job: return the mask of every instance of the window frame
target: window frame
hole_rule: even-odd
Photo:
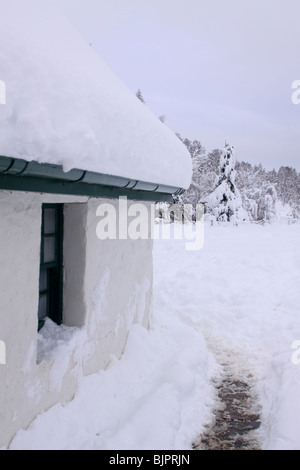
[[[42,211],[41,235],[40,258],[39,291],[38,324],[38,330],[40,330],[44,325],[46,318],[49,318],[59,325],[62,323],[63,317],[62,313],[63,301],[63,204],[42,204]],[[54,226],[54,231],[51,233],[45,233],[45,209],[55,209]],[[54,260],[49,262],[44,262],[44,255],[45,239],[54,238]],[[42,296],[46,296],[46,315],[40,320],[40,302]],[[47,273],[46,288],[41,289],[41,275],[42,271]]]

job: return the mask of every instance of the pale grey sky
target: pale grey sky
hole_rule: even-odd
[[[150,110],[158,116],[163,114],[167,116],[166,125],[184,137],[200,140],[209,152],[214,148],[222,148],[226,140],[237,148],[237,159],[263,164],[267,169],[278,168],[282,165],[292,165],[300,172],[300,106],[292,103],[292,83],[300,78],[300,0],[86,0],[55,0],[68,18],[110,67],[134,93],[140,88]]]

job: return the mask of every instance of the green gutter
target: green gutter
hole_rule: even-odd
[[[130,199],[137,200],[144,200],[162,202],[172,202],[172,196],[181,194],[185,191],[181,188],[135,180],[127,178],[91,172],[78,169],[73,169],[68,172],[64,172],[62,166],[35,162],[36,161],[28,162],[24,160],[5,157],[0,156],[0,189],[7,190],[45,193],[108,198],[117,198],[121,196],[126,196]]]

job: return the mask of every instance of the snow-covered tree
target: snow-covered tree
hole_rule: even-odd
[[[270,223],[276,221],[277,218],[278,200],[277,192],[274,186],[268,186],[263,192],[259,203],[258,212],[258,219],[262,221],[268,222]]]
[[[282,167],[278,170],[266,171],[261,164],[255,165],[242,161],[237,161],[233,173],[227,164],[228,160],[222,151],[217,149],[207,154],[199,139],[192,141],[177,134],[178,138],[185,144],[191,155],[193,166],[193,172],[191,185],[181,197],[181,203],[194,205],[205,201],[208,212],[213,213],[207,201],[211,202],[211,194],[214,190],[222,191],[221,184],[225,185],[226,173],[231,172],[230,179],[231,183],[226,186],[229,196],[224,195],[237,203],[240,196],[244,211],[238,210],[239,219],[244,218],[253,222],[271,221],[279,217],[293,220],[300,219],[300,175],[293,167]],[[232,184],[235,190],[234,197],[229,190]],[[221,219],[228,220],[228,215],[221,214]],[[276,203],[275,190],[279,201]],[[223,166],[223,171],[220,167],[220,161]],[[215,206],[216,200],[212,205]]]
[[[138,91],[136,92],[136,96],[144,105],[145,103],[145,101],[142,95],[142,93],[140,89],[138,89]]]
[[[255,199],[250,198],[249,200],[249,198],[245,200],[244,205],[245,210],[246,210],[250,221],[256,221],[258,217],[258,205]]]
[[[191,204],[195,205],[201,202],[206,196],[210,194],[216,183],[221,152],[220,150],[215,150],[208,154],[200,141],[196,140],[192,141],[186,138],[182,139],[178,133],[177,135],[187,148],[192,158],[193,172],[191,185],[182,197],[182,203]]]
[[[161,115],[160,117],[159,115],[159,120],[163,123],[167,122],[166,121],[166,115]]]
[[[236,170],[235,172],[236,160],[234,147],[226,143],[220,158],[220,175],[216,187],[206,200],[206,206],[207,212],[213,215],[217,221],[224,222],[232,221],[237,222],[246,218],[246,214],[242,206],[242,201],[240,193],[235,184]]]

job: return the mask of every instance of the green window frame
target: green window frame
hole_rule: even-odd
[[[38,319],[38,328],[39,330],[43,327],[47,317],[59,325],[62,323],[62,318],[63,264],[63,204],[42,204],[42,211],[41,238],[40,261],[39,294]]]

